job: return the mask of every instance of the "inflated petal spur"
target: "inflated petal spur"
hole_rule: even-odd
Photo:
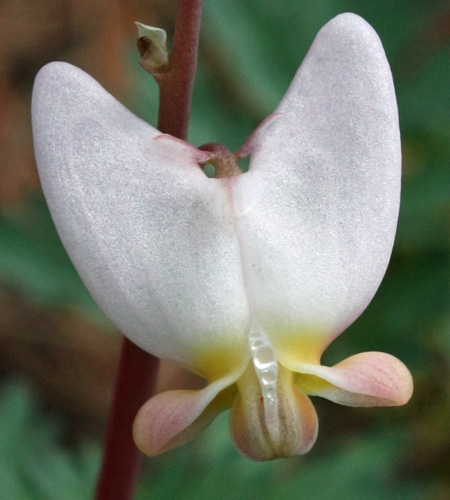
[[[342,14],[327,24],[320,32],[274,116],[256,131],[236,156],[252,153],[248,173],[208,179],[201,168],[213,155],[163,134],[134,116],[84,72],[65,63],[53,63],[42,69],[36,80],[33,98],[33,125],[36,156],[45,195],[63,243],[91,293],[108,316],[134,342],[156,356],[177,362],[209,382],[202,391],[170,391],[155,396],[144,405],[135,420],[134,433],[138,446],[150,456],[189,440],[221,411],[231,406],[231,429],[234,440],[243,453],[256,460],[306,453],[317,436],[317,416],[308,395],[318,395],[345,405],[399,405],[409,401],[413,382],[407,368],[393,356],[376,352],[355,355],[333,367],[320,366],[321,355],[330,342],[360,315],[372,298],[386,270],[392,248],[398,214],[400,186],[400,143],[396,102],[391,74],[381,43],[373,29],[355,14]]]

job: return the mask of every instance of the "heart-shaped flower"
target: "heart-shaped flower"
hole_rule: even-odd
[[[89,290],[104,311],[129,339],[157,357],[175,361],[208,381],[200,391],[178,390],[159,394],[145,404],[135,420],[134,433],[138,446],[152,456],[190,439],[224,409],[231,407],[231,427],[234,440],[245,455],[260,460],[303,453],[312,447],[317,435],[317,416],[308,395],[321,396],[349,406],[403,405],[412,394],[412,378],[403,363],[388,354],[373,352],[355,355],[330,368],[319,364],[324,349],[361,314],[371,300],[385,272],[393,244],[399,206],[401,157],[397,109],[391,74],[379,38],[367,23],[354,14],[342,14],[327,24],[318,35],[274,117],[257,130],[237,156],[252,151],[249,172],[212,179],[205,175],[200,165],[213,160],[213,154],[164,135],[129,112],[88,75],[65,63],[52,63],[38,73],[33,96],[33,125],[36,156],[45,195],[63,243]]]

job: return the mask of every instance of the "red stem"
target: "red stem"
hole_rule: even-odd
[[[121,358],[106,440],[104,460],[96,494],[96,500],[133,500],[140,472],[143,456],[134,443],[132,435],[132,427],[134,419],[139,409],[154,393],[156,383],[159,360],[141,349],[125,338],[123,342]],[[160,81],[160,104],[158,128],[163,132],[185,140],[188,130],[194,81],[197,63],[197,53],[203,0],[179,0],[173,47],[169,62],[169,72],[163,75]]]
[[[194,82],[197,64],[197,55],[203,0],[179,0],[178,13],[175,29],[173,47],[169,61],[169,71],[159,77],[160,95],[160,103],[158,129],[162,132],[170,134],[186,141],[188,131]]]
[[[107,433],[103,465],[96,495],[97,500],[132,500],[140,472],[143,456],[134,443],[132,433],[132,424],[139,409],[153,394],[155,390],[159,360],[141,349],[126,338],[124,338],[110,418],[109,427]]]

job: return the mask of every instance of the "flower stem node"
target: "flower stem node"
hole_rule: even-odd
[[[219,143],[209,143],[199,147],[199,150],[210,152],[211,156],[207,162],[202,164],[203,166],[208,163],[213,165],[215,168],[215,177],[218,178],[231,177],[239,175],[243,173],[238,164],[238,157],[234,154],[225,146]]]
[[[156,395],[143,405],[134,422],[134,440],[145,453],[154,456],[192,439],[222,411],[231,407],[231,433],[239,449],[251,459],[264,460],[306,453],[317,439],[318,419],[310,398],[318,396],[349,406],[403,405],[412,397],[412,377],[402,362],[387,353],[371,352],[358,353],[331,367],[320,364],[323,352],[368,306],[386,272],[393,244],[399,210],[401,157],[397,107],[391,73],[379,37],[365,21],[353,14],[341,14],[321,29],[274,115],[264,121],[236,154],[213,142],[198,148],[161,132],[133,115],[84,72],[65,63],[50,63],[37,75],[33,96],[33,130],[36,157],[44,192],[59,234],[80,275],[102,309],[129,339],[157,357],[178,363],[207,381],[202,390],[174,390]],[[202,168],[207,162],[216,165],[216,178],[207,178]],[[242,173],[237,162],[250,155],[249,172]],[[152,68],[165,58],[148,53]],[[162,54],[157,35],[146,35]]]
[[[156,77],[158,74],[165,73],[168,69],[169,60],[166,42],[167,35],[165,30],[158,28],[145,25],[139,22],[135,22],[138,29],[139,38],[137,44],[138,49],[142,59],[140,63],[145,70]]]

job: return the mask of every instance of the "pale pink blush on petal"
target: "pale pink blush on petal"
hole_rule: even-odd
[[[270,115],[263,120],[249,137],[246,141],[244,145],[235,153],[238,158],[245,158],[251,155],[255,150],[261,143],[264,137],[264,135],[273,123],[282,113],[275,113]]]
[[[174,146],[179,147],[181,152],[185,153],[190,156],[198,163],[204,163],[209,161],[212,156],[210,152],[200,150],[193,146],[189,143],[181,139],[175,137],[169,134],[161,134],[154,137],[154,140],[165,141],[170,141],[171,145]]]
[[[310,395],[317,395],[348,406],[397,406],[406,404],[412,396],[413,388],[413,381],[410,372],[402,362],[393,356],[385,353],[377,352],[365,352],[350,357],[332,367],[306,365],[301,369],[301,373],[307,373],[315,375],[329,384],[317,384],[317,390],[310,391]]]
[[[133,427],[133,437],[138,448],[147,455],[155,456],[187,442],[196,437],[198,433],[206,428],[219,413],[226,408],[222,403],[213,407],[207,408],[222,389],[227,386],[228,379],[223,379],[210,385],[199,391],[191,390],[177,390],[161,393],[147,401],[139,411],[135,419]]]

